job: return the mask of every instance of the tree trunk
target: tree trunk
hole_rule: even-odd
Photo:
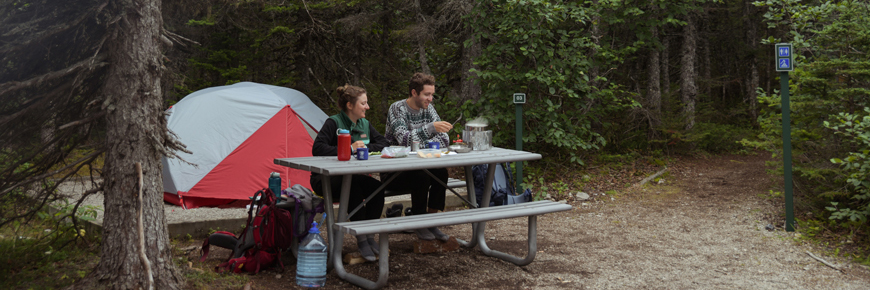
[[[751,123],[754,124],[757,122],[757,95],[756,90],[759,85],[759,75],[756,55],[757,43],[756,31],[757,27],[753,16],[755,7],[752,3],[753,1],[747,0],[745,3],[743,19],[744,19],[744,28],[747,46],[749,52],[747,62],[749,71],[747,75],[746,85],[746,100],[749,104],[749,114],[751,119]]]
[[[138,230],[144,230],[145,250],[153,276],[153,289],[180,289],[183,277],[173,263],[164,213],[161,157],[168,142],[165,117],[162,113],[160,78],[162,74],[161,54],[159,50],[162,21],[159,0],[125,0],[112,3],[121,15],[107,44],[107,50],[111,64],[102,92],[105,98],[107,151],[105,158],[104,176],[104,218],[100,261],[95,270],[78,284],[81,288],[136,289],[150,289],[145,264],[139,259]],[[138,207],[138,177],[134,164],[140,161],[143,170],[142,207],[143,228],[137,230]]]
[[[685,129],[690,130],[695,126],[695,103],[697,96],[695,65],[697,34],[693,15],[687,14],[687,23],[683,28],[683,39],[680,82],[681,98],[683,109],[682,113],[684,118]]]
[[[709,14],[705,11],[703,11],[702,21],[701,25],[702,29],[702,33],[700,34],[699,39],[701,41],[702,57],[700,68],[700,73],[703,79],[702,93],[704,98],[708,100],[712,100],[711,91],[712,82],[711,73],[711,47],[709,39],[710,33],[710,20]]]
[[[670,90],[671,83],[670,80],[670,70],[669,53],[670,47],[669,38],[667,32],[668,31],[667,26],[663,26],[661,35],[662,47],[660,63],[661,69],[662,97],[663,96],[661,104],[661,110],[665,112],[669,112],[668,99],[671,93]]]
[[[427,53],[425,49],[425,35],[427,35],[429,30],[427,26],[428,25],[425,17],[422,12],[422,8],[419,0],[414,0],[414,5],[416,9],[417,17],[420,25],[422,25],[427,32],[423,33],[418,37],[417,42],[418,55],[421,67],[422,72],[427,74],[432,75],[431,69],[428,64],[428,57]]]
[[[471,28],[467,28],[468,32],[467,34],[471,41],[471,45],[462,49],[462,75],[460,89],[460,97],[462,100],[460,104],[464,103],[469,100],[476,102],[481,98],[482,91],[477,74],[478,73],[470,72],[471,69],[478,69],[480,68],[472,63],[481,55],[482,49],[481,44],[475,40]]]
[[[659,50],[655,47],[651,47],[649,54],[648,77],[647,102],[649,106],[650,131],[653,136],[661,123],[661,102],[660,69],[660,55]],[[655,39],[658,37],[658,29],[654,26],[652,29],[652,38]]]

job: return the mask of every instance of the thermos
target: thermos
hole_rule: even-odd
[[[273,193],[275,195],[276,199],[280,197],[281,193],[281,186],[282,182],[281,180],[280,173],[276,172],[272,172],[269,179],[268,186],[269,188]]]
[[[339,161],[346,161],[350,160],[351,150],[351,138],[349,130],[343,129],[338,129],[337,156]]]

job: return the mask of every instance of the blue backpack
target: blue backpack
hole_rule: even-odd
[[[495,175],[493,181],[491,197],[489,206],[496,206],[508,204],[513,204],[526,202],[531,200],[531,192],[528,188],[520,195],[515,195],[514,183],[512,176],[508,170],[509,166],[506,162],[503,164],[496,164]],[[472,174],[474,181],[477,204],[478,202],[479,206],[482,202],[484,189],[484,185],[488,167],[486,164],[472,166]]]

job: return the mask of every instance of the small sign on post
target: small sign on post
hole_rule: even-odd
[[[776,47],[776,56],[777,62],[776,67],[776,71],[781,72],[788,72],[794,70],[794,59],[793,55],[792,46],[790,43],[780,43],[775,45]]]
[[[526,93],[513,93],[513,102],[516,108],[516,150],[522,151],[523,146],[522,139],[523,134],[522,127],[522,107],[526,102]],[[523,178],[523,162],[519,160],[516,164],[516,192],[521,194],[524,191],[522,186]]]
[[[783,159],[785,207],[786,218],[785,227],[787,232],[794,232],[793,193],[792,168],[791,135],[790,124],[789,76],[789,72],[794,70],[794,59],[792,45],[789,43],[780,43],[775,45],[776,67],[776,71],[780,72],[781,94],[782,126],[783,153],[782,154]]]
[[[513,96],[513,103],[516,104],[525,104],[526,102],[526,94],[524,93],[515,93]]]

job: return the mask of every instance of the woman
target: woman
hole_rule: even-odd
[[[368,148],[368,152],[377,152],[388,146],[388,142],[365,118],[365,113],[369,108],[365,89],[355,86],[345,85],[336,89],[338,96],[338,105],[341,113],[328,117],[313,143],[312,156],[337,156],[337,150],[355,150],[359,148]],[[354,209],[381,185],[380,181],[366,175],[353,175],[352,179],[348,206],[350,210]],[[384,196],[382,192],[370,199],[362,209],[348,219],[352,221],[375,219],[380,218],[384,205]],[[378,253],[378,246],[374,239],[374,235],[361,235],[356,237],[359,250],[363,258],[369,261],[375,261]],[[351,148],[337,148],[338,137],[336,133],[338,129],[345,129],[351,131]],[[340,198],[341,178],[331,178],[332,197],[337,200]],[[322,189],[322,175],[312,173],[310,180],[313,188],[317,190]]]

